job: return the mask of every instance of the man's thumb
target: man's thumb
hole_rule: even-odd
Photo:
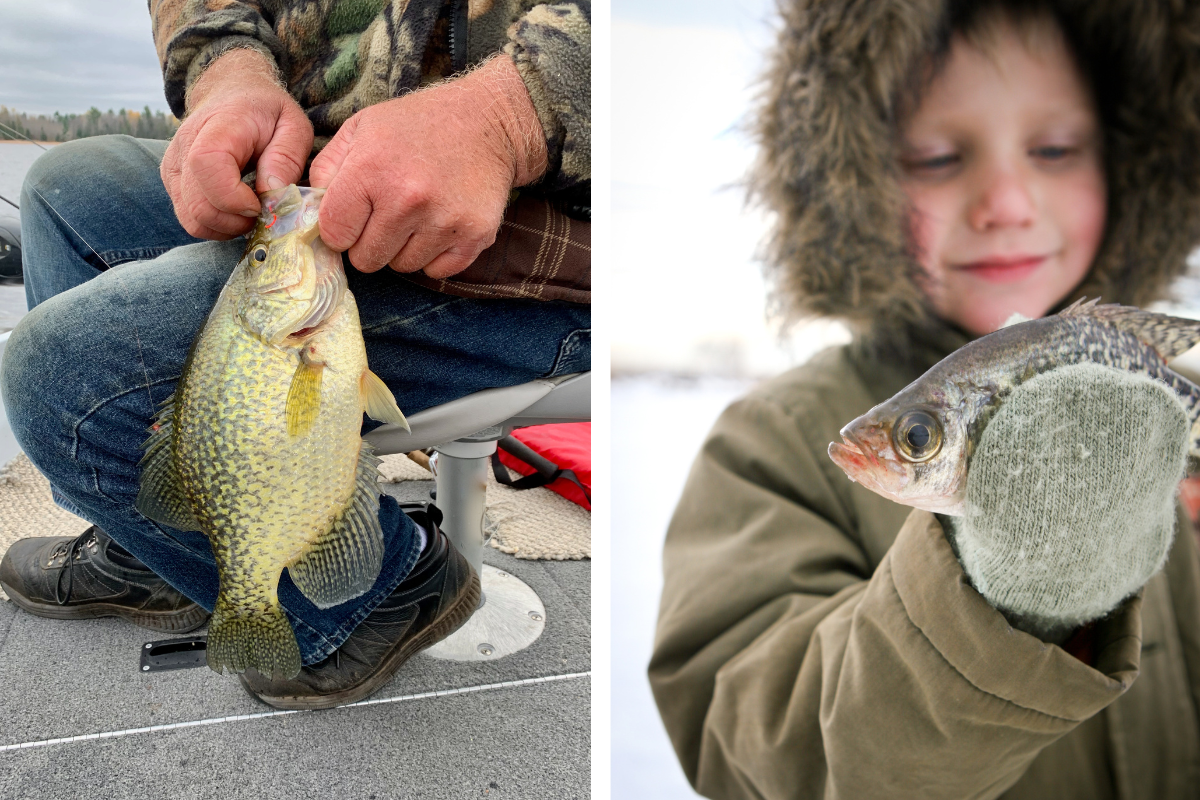
[[[310,171],[310,184],[315,188],[328,188],[336,175],[340,170],[349,152],[357,127],[358,117],[356,114],[346,121],[331,140],[314,159]]]
[[[311,151],[314,137],[311,125],[306,116],[297,107],[292,114],[286,110],[277,123],[271,139],[263,150],[257,162],[256,188],[259,193],[297,182],[301,177]]]

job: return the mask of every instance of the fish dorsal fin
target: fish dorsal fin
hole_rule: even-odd
[[[1081,297],[1061,312],[1060,311],[1059,316],[1071,316],[1088,315],[1090,310],[1095,307],[1100,298],[1094,298],[1088,301],[1086,297]]]
[[[406,430],[410,430],[409,424],[399,408],[391,391],[379,377],[368,369],[362,373],[360,384],[363,397],[365,410],[368,416],[378,421],[397,424]]]
[[[321,363],[312,362],[302,357],[294,374],[287,398],[285,411],[288,433],[291,438],[305,435],[311,430],[319,413],[321,401],[321,386],[324,367]]]
[[[337,516],[330,530],[317,539],[288,569],[292,580],[304,595],[319,608],[327,608],[346,602],[367,592],[375,582],[381,569],[384,547],[378,512],[380,490],[378,484],[378,465],[380,461],[369,444],[363,441],[359,456],[354,493],[345,509]]]
[[[1200,320],[1176,317],[1147,311],[1134,307],[1115,304],[1097,305],[1095,299],[1082,305],[1078,302],[1062,312],[1060,316],[1072,317],[1088,316],[1132,335],[1144,344],[1152,348],[1164,360],[1174,359],[1200,342]]]
[[[135,504],[138,511],[151,520],[185,531],[200,531],[201,527],[195,517],[191,505],[179,477],[175,462],[173,448],[173,419],[175,397],[173,393],[162,405],[151,428],[151,435],[142,446],[145,452],[139,464],[142,469],[139,492]]]

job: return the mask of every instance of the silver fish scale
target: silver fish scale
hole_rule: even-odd
[[[1058,315],[1030,321],[1002,329],[967,345],[944,359],[910,387],[916,396],[936,392],[935,386],[957,384],[965,394],[989,386],[995,393],[995,399],[973,424],[973,438],[1007,395],[1018,385],[1035,376],[1058,367],[1090,362],[1148,375],[1169,385],[1187,406],[1190,420],[1194,426],[1200,416],[1200,387],[1171,370],[1154,349],[1129,332],[1089,315],[1079,314],[1070,316]],[[1200,322],[1180,320],[1196,327],[1200,339]],[[1200,450],[1200,436],[1193,441],[1193,450]]]

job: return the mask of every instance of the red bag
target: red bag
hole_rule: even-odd
[[[590,467],[590,422],[534,426],[520,429],[498,443],[497,455],[493,457],[493,469],[499,482],[520,489],[543,485],[590,511],[591,472]],[[513,480],[500,464],[527,477]]]

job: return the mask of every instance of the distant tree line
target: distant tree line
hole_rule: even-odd
[[[81,114],[63,114],[57,111],[51,116],[42,115],[32,116],[0,105],[0,124],[12,130],[0,127],[0,140],[19,140],[25,137],[38,141],[50,141],[59,142],[107,134],[128,134],[139,138],[154,139],[169,139],[179,126],[179,120],[172,115],[161,112],[152,112],[147,105],[141,112],[123,109],[114,112],[111,108],[105,113],[94,107]]]

